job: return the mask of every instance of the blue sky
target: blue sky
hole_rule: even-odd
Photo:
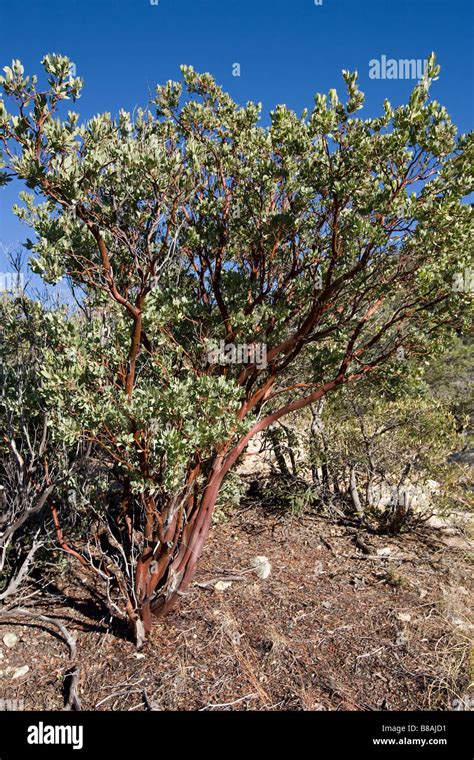
[[[314,94],[335,87],[343,91],[340,70],[345,68],[359,71],[361,87],[366,92],[366,116],[378,113],[386,96],[394,105],[405,101],[414,83],[408,80],[374,80],[369,78],[369,61],[377,57],[423,59],[434,49],[443,70],[433,89],[434,96],[445,105],[462,133],[473,128],[474,37],[474,0],[323,0],[320,6],[313,0],[158,0],[158,5],[151,5],[150,0],[30,0],[26,3],[0,0],[0,68],[19,57],[29,73],[40,73],[39,61],[47,51],[66,54],[77,64],[77,73],[85,80],[85,88],[76,108],[84,119],[105,110],[116,114],[121,107],[131,110],[137,104],[145,105],[156,84],[180,77],[179,64],[192,64],[198,71],[210,71],[240,104],[249,100],[262,101],[264,117],[277,103],[285,103],[299,112],[306,106],[311,108]],[[11,185],[0,193],[0,242],[10,245],[24,240],[29,232],[12,216],[11,209],[19,186]],[[240,78],[231,75],[234,63],[240,63]],[[0,270],[5,264],[0,250]]]

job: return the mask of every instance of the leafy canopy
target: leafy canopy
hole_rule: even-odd
[[[472,314],[469,294],[452,288],[454,276],[470,266],[473,209],[461,201],[473,188],[473,135],[458,135],[445,108],[429,96],[430,85],[440,72],[432,54],[424,77],[415,87],[407,105],[394,107],[386,100],[380,117],[363,119],[356,114],[365,103],[354,73],[342,72],[348,96],[342,101],[335,90],[315,97],[314,107],[299,116],[282,104],[274,108],[269,128],[260,124],[260,106],[250,102],[239,108],[210,75],[182,66],[183,81],[159,86],[148,108],[112,117],[108,112],[83,122],[75,111],[63,112],[65,102],[79,99],[83,82],[72,74],[69,58],[52,54],[43,59],[48,85],[43,91],[15,60],[0,80],[0,181],[16,176],[27,184],[15,213],[33,229],[31,268],[52,284],[64,277],[83,292],[83,316],[48,315],[50,341],[41,371],[44,391],[55,417],[55,434],[71,440],[84,435],[95,441],[130,474],[138,489],[173,489],[196,455],[203,461],[220,446],[234,445],[267,409],[285,411],[312,401],[314,394],[370,372],[393,360],[399,347],[415,353],[429,351],[436,330],[452,324],[460,330]],[[226,365],[208,360],[209,347],[222,339],[229,343],[266,343],[269,365]],[[289,369],[297,357],[304,358],[296,382]]]

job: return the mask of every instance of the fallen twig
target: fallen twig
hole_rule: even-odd
[[[221,581],[227,582],[228,581],[243,581],[247,579],[242,576],[234,576],[228,575],[230,576],[223,576],[214,578],[207,581],[201,582],[197,582],[194,584],[201,588],[207,588],[213,586],[217,583]]]
[[[229,707],[241,702],[247,699],[254,699],[258,697],[258,694],[254,693],[249,694],[237,699],[227,703],[213,704],[209,704],[199,710],[200,711],[204,711],[208,709],[221,708]]]

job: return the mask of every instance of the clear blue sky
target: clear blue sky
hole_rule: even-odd
[[[264,115],[278,103],[285,103],[299,112],[306,106],[312,107],[314,94],[335,87],[343,91],[340,69],[358,69],[362,88],[366,94],[366,116],[378,113],[386,96],[395,105],[405,100],[415,82],[406,80],[370,80],[369,61],[374,58],[425,58],[434,49],[443,70],[433,89],[434,96],[445,105],[462,133],[473,129],[473,100],[474,0],[324,0],[320,7],[312,0],[159,0],[157,7],[144,0],[0,0],[0,69],[14,58],[21,58],[28,73],[40,72],[39,61],[46,52],[66,53],[77,64],[77,73],[86,81],[83,96],[75,106],[84,119],[105,110],[116,114],[121,107],[131,110],[137,104],[145,105],[156,84],[180,77],[179,64],[192,64],[198,71],[210,71],[238,102],[262,101]],[[28,231],[13,218],[11,208],[19,188],[12,185],[0,193],[0,242],[11,243],[24,240]],[[240,63],[241,77],[232,76],[232,64]],[[3,263],[0,251],[0,270]]]

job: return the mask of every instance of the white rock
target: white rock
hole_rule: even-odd
[[[386,547],[378,549],[377,548],[376,553],[377,555],[382,557],[384,556],[388,556],[392,553],[392,549],[389,547]]]
[[[426,522],[425,524],[429,526],[429,527],[438,528],[444,528],[447,524],[446,520],[437,516],[431,516]]]
[[[8,633],[3,636],[3,642],[8,648],[12,648],[17,644],[18,640],[18,638],[16,634],[12,633]]]
[[[397,619],[403,622],[410,622],[411,620],[411,615],[408,613],[406,613],[400,612],[396,614]]]
[[[14,671],[12,676],[12,680],[20,678],[28,673],[30,669],[28,665],[23,665],[25,666],[17,667]]]
[[[232,585],[232,581],[219,581],[214,585],[214,589],[219,592],[224,591]]]
[[[3,660],[5,656],[3,651],[1,649],[0,651],[0,660]]]
[[[269,560],[266,556],[262,555],[258,555],[253,558],[252,562],[252,566],[255,570],[256,574],[262,579],[266,579],[270,575],[271,571],[271,564]]]

